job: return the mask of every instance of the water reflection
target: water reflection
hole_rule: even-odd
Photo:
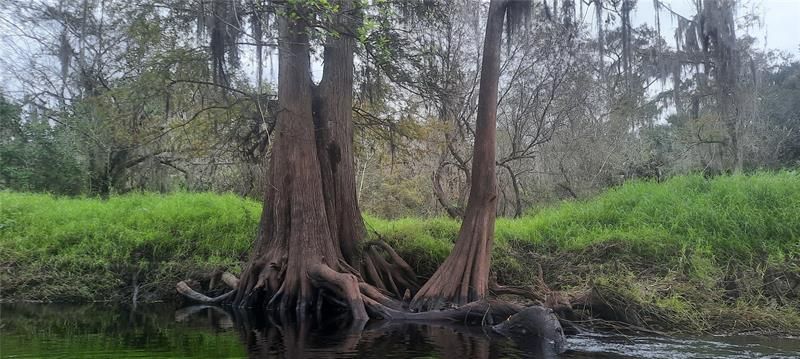
[[[515,342],[477,328],[454,325],[385,322],[351,323],[340,317],[324,322],[306,322],[299,326],[286,318],[271,318],[215,307],[199,307],[177,308],[172,304],[142,305],[135,310],[106,305],[3,304],[0,308],[0,358],[325,358],[410,358],[429,357],[462,359],[473,358],[536,358],[553,356],[534,341],[523,340]],[[727,337],[681,338],[631,337],[603,334],[586,334],[568,338],[569,351],[560,357],[573,358],[797,358],[800,351],[800,339],[773,337]]]
[[[533,337],[523,341],[513,342],[484,328],[459,325],[455,323],[417,323],[378,321],[364,322],[353,322],[345,315],[324,321],[295,321],[288,318],[278,318],[257,312],[227,308],[198,306],[179,310],[176,314],[176,320],[185,320],[191,313],[196,314],[206,310],[210,325],[222,330],[232,324],[246,346],[249,358],[369,358],[374,357],[403,358],[433,355],[437,357],[462,359],[469,358],[484,359],[506,357],[547,358],[555,356],[544,349],[551,347]]]

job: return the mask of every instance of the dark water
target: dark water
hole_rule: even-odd
[[[139,306],[136,310],[104,305],[5,304],[0,306],[0,358],[226,358],[255,357],[320,358],[532,358],[554,356],[535,341],[514,341],[493,335],[476,328],[436,325],[369,323],[364,327],[355,328],[335,320],[330,323],[306,323],[302,325],[277,325],[273,322],[213,308],[186,308],[176,310],[175,306],[167,304]],[[569,350],[560,356],[564,358],[796,358],[800,356],[800,338],[762,337],[660,338],[593,334],[569,337]]]

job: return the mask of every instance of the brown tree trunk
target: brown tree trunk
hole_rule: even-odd
[[[278,20],[280,54],[279,61],[278,105],[274,141],[260,224],[250,258],[233,290],[221,296],[209,297],[194,291],[185,281],[178,283],[176,289],[190,300],[206,303],[226,302],[232,295],[234,306],[263,308],[287,316],[305,317],[314,308],[317,316],[330,316],[329,306],[346,309],[354,320],[367,320],[367,307],[372,315],[385,317],[402,306],[399,302],[388,297],[386,292],[364,282],[354,267],[358,242],[363,239],[365,230],[357,204],[352,139],[352,99],[355,20],[352,0],[340,0],[335,3],[340,10],[331,29],[339,33],[329,37],[325,47],[323,78],[319,86],[314,85],[310,76],[309,29],[305,21],[308,17],[302,4],[288,5]],[[389,282],[396,295],[404,294],[409,297],[418,288],[415,275],[408,264],[387,245],[378,243],[367,246],[372,272],[380,279]]]
[[[337,234],[331,233],[330,218],[326,197],[323,193],[323,172],[334,171],[335,165],[326,166],[318,157],[318,143],[327,143],[318,139],[312,110],[313,96],[313,84],[310,77],[309,42],[306,25],[301,21],[280,17],[279,107],[275,139],[260,226],[251,257],[243,272],[234,305],[268,307],[283,313],[294,313],[302,319],[313,307],[321,308],[324,300],[348,307],[354,319],[366,319],[367,315],[359,292],[358,279],[352,272],[352,268],[344,262],[341,251],[334,239]],[[328,156],[329,163],[335,162]]]
[[[355,46],[355,39],[350,35],[356,32],[357,21],[348,20],[353,15],[339,17],[341,21],[336,24],[343,35],[329,37],[325,46],[323,75],[315,98],[314,117],[318,133],[318,156],[322,167],[323,183],[323,190],[331,233],[344,259],[351,265],[355,265],[357,248],[357,244],[364,239],[366,231],[357,201],[355,167],[353,149],[353,121],[352,116],[353,66]],[[351,1],[339,1],[340,11],[349,15],[353,10]]]
[[[495,168],[496,116],[500,67],[501,40],[507,1],[499,0],[491,0],[490,5],[483,52],[475,140],[473,152],[473,169],[471,179],[471,188],[464,219],[453,251],[429,280],[414,297],[410,307],[419,310],[439,309],[449,304],[461,305],[485,298],[488,291],[491,247],[494,233],[497,199]]]
[[[358,234],[345,238],[343,227],[358,219],[350,228],[355,232],[361,225],[355,198],[351,140],[353,124],[349,123],[352,79],[353,42],[330,39],[326,48],[325,68],[322,82],[317,89],[310,79],[309,37],[304,15],[279,18],[280,62],[277,122],[269,174],[260,226],[251,256],[239,280],[230,275],[223,275],[221,279],[234,289],[222,296],[208,297],[195,292],[186,282],[179,282],[176,289],[192,300],[207,303],[217,303],[235,295],[234,306],[264,308],[286,318],[292,316],[302,319],[316,309],[317,316],[331,316],[324,308],[334,306],[347,309],[352,319],[360,321],[373,317],[398,320],[453,321],[485,325],[502,322],[522,309],[511,303],[480,301],[488,292],[489,256],[494,228],[496,199],[495,160],[495,121],[499,72],[500,41],[506,1],[492,1],[486,42],[473,163],[475,167],[465,221],[454,252],[426,286],[426,295],[416,297],[415,303],[427,309],[438,307],[441,300],[457,304],[468,304],[454,310],[413,313],[408,311],[402,302],[388,297],[386,291],[364,282],[345,258],[351,249],[337,243],[358,239]],[[367,274],[379,278],[397,295],[402,292],[409,299],[415,277],[409,265],[386,244],[378,242],[367,246],[371,263],[382,263]],[[375,248],[382,248],[390,260],[385,259]],[[342,180],[351,183],[335,184],[341,171]],[[342,215],[350,205],[354,213]]]

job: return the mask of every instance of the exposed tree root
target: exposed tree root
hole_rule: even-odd
[[[490,275],[489,287],[490,293],[496,296],[503,295],[513,295],[522,297],[532,301],[536,304],[553,310],[562,318],[566,317],[568,312],[572,312],[572,303],[573,297],[566,295],[562,292],[551,289],[544,280],[542,266],[538,265],[538,273],[533,286],[529,287],[515,286],[507,286],[499,285],[494,274]]]
[[[239,288],[238,287],[239,283],[239,279],[235,276],[232,274],[228,272],[223,272],[221,275],[221,280],[229,287],[233,289]]]
[[[418,291],[420,286],[417,281],[416,274],[409,264],[390,246],[382,240],[370,242],[365,245],[364,253],[361,267],[364,274],[364,280],[368,283],[382,290],[389,292],[398,298],[402,298],[406,296],[412,296]],[[388,257],[388,261],[384,255],[379,252],[379,249],[383,250]]]
[[[358,321],[369,320],[360,292],[358,279],[355,275],[340,273],[323,264],[317,264],[310,272],[313,279],[322,286],[336,293],[338,298],[342,298],[351,312],[353,319]],[[322,305],[318,299],[317,305]]]
[[[285,291],[286,271],[280,261],[273,261],[267,266],[264,261],[255,261],[245,274],[241,281],[231,274],[226,272],[211,275],[212,281],[219,280],[234,289],[217,297],[209,297],[192,289],[186,281],[179,282],[176,287],[179,293],[195,302],[206,304],[219,304],[233,302],[237,307],[254,307],[250,303],[267,303],[268,310],[282,316],[292,312],[286,310],[294,306],[299,312],[297,318],[302,319],[309,308],[314,309],[317,318],[336,316],[338,312],[357,322],[372,318],[404,322],[437,322],[479,326],[495,326],[506,322],[520,312],[531,309],[512,303],[496,300],[475,301],[458,307],[451,306],[446,309],[416,312],[408,308],[408,296],[403,300],[399,300],[388,291],[365,282],[354,269],[339,260],[339,272],[322,262],[311,266],[307,272],[307,284],[312,287],[314,295],[304,299],[296,297],[292,303],[276,304],[288,300]],[[606,326],[613,322],[613,328],[627,328],[633,331],[643,331],[648,330],[634,323],[606,320],[599,322],[595,319],[583,316],[577,317],[573,311],[573,306],[590,311],[608,307],[608,303],[592,291],[568,295],[550,289],[544,282],[541,271],[533,287],[515,287],[498,285],[492,276],[490,283],[491,292],[495,295],[518,295],[544,307],[527,307],[554,310],[557,317],[542,313],[532,316],[528,313],[515,320],[516,324],[506,324],[495,328],[498,333],[520,332],[535,333],[546,328],[550,333],[564,330],[549,323],[547,318],[560,318],[561,324],[572,332],[581,331],[582,324]],[[388,250],[394,263],[399,263],[397,253]],[[247,298],[261,298],[267,293],[273,293],[267,300]],[[241,300],[238,305],[234,299],[234,295]],[[306,300],[304,304],[298,304],[300,300]]]
[[[220,303],[231,297],[236,291],[235,289],[225,293],[216,297],[209,297],[196,291],[189,286],[186,281],[182,281],[176,284],[176,288],[178,292],[187,298],[196,302],[209,304],[214,303]]]
[[[528,353],[542,353],[545,358],[564,351],[564,336],[557,319],[549,309],[536,306],[527,308],[496,301],[470,303],[460,309],[411,314],[401,320],[363,321],[354,321],[347,315],[329,317],[324,321],[293,321],[284,313],[268,313],[232,307],[225,308],[205,305],[188,307],[175,312],[176,320],[181,321],[202,310],[212,310],[214,325],[227,328],[232,325],[238,328],[241,335],[254,357],[274,355],[274,347],[285,348],[287,357],[319,357],[318,353],[307,352],[310,344],[307,340],[320,334],[337,339],[324,341],[336,347],[335,353],[349,353],[355,351],[360,342],[374,338],[376,334],[398,331],[417,330],[434,331],[428,335],[435,341],[451,341],[455,339],[465,339],[465,345],[441,345],[450,348],[451,354],[462,353],[461,357],[485,357],[489,337],[505,336],[513,340]],[[424,326],[408,326],[408,324],[427,324]],[[452,336],[452,330],[462,335]],[[496,326],[489,324],[497,320]],[[468,338],[478,338],[476,342]]]
[[[503,322],[513,315],[523,310],[522,306],[508,302],[493,300],[476,301],[454,308],[421,312],[413,312],[408,310],[404,302],[390,297],[385,291],[364,282],[359,282],[358,277],[352,274],[338,272],[323,264],[317,264],[309,272],[312,283],[322,289],[314,304],[321,305],[323,300],[327,300],[350,311],[352,319],[359,321],[371,318],[406,321],[443,322],[458,322],[471,325],[492,325]],[[238,290],[234,289],[217,297],[211,298],[192,289],[185,281],[180,281],[176,287],[179,293],[194,301],[207,304],[221,303],[230,298]],[[230,273],[224,273],[222,277],[224,282],[230,284],[244,284]],[[281,292],[277,291],[269,302],[273,302],[281,298]],[[253,288],[260,288],[264,285],[257,282]],[[266,273],[281,272],[267,269]],[[268,281],[262,275],[261,280]]]
[[[393,298],[385,291],[362,281],[355,274],[336,271],[324,263],[319,263],[308,270],[308,283],[316,289],[317,297],[308,298],[304,297],[294,299],[298,322],[305,323],[303,314],[309,306],[315,306],[318,321],[323,317],[324,305],[333,305],[346,316],[344,320],[353,323],[361,323],[360,327],[370,318],[393,322],[448,323],[471,326],[490,327],[493,332],[517,339],[537,337],[548,341],[558,353],[563,350],[564,333],[558,319],[551,309],[537,306],[525,307],[508,302],[493,300],[482,300],[447,309],[418,312],[409,311],[407,303]],[[194,290],[183,280],[176,285],[179,293],[194,301],[206,304],[218,304],[230,299],[237,291],[236,288],[220,296],[211,298]],[[283,294],[287,283],[284,277],[281,285],[269,301],[267,307],[285,323],[296,322],[290,316],[291,311],[286,311],[287,305],[283,304],[287,297]],[[258,280],[250,287],[263,295],[262,289],[270,285],[270,276],[286,272],[272,266],[257,265],[260,270]],[[219,278],[228,285],[244,286],[255,281],[251,280],[240,280],[228,273],[223,273]],[[193,312],[207,306],[197,306],[179,315],[184,318]],[[324,317],[336,317],[337,310],[330,312],[324,312]],[[274,305],[276,301],[281,301],[280,305]],[[285,336],[292,333],[280,333]]]
[[[185,281],[181,281],[176,284],[176,290],[185,297],[196,302],[209,304],[220,303],[232,297],[237,291],[239,280],[232,274],[224,271],[220,276],[221,279],[231,290],[221,295],[214,297],[209,297],[192,289],[190,285]],[[218,276],[214,275],[212,278],[212,285],[209,287],[213,287],[214,279]]]

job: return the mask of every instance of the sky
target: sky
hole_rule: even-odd
[[[751,12],[759,16],[761,24],[750,29],[746,32],[758,39],[758,48],[778,49],[789,52],[796,58],[800,57],[800,0],[742,0],[743,8],[737,15],[742,16],[744,12]],[[631,21],[637,26],[643,23],[654,24],[655,20],[653,0],[639,0]],[[663,0],[675,12],[689,18],[696,12],[693,0]],[[672,19],[662,10],[660,18],[662,34],[668,41],[673,41],[667,34],[673,33],[678,21]]]
[[[740,0],[744,7],[738,15],[749,13],[757,14],[762,21],[745,31],[758,40],[757,46],[762,49],[777,49],[788,52],[796,59],[800,59],[800,0]],[[16,52],[12,48],[26,47],[32,44],[26,41],[21,41],[15,33],[13,18],[9,16],[9,11],[0,11],[0,56],[6,61],[0,61],[0,89],[11,90],[16,88],[14,74],[2,65],[15,58]],[[632,15],[632,23],[636,26],[646,23],[653,25],[655,21],[653,0],[637,0],[637,6]],[[677,13],[689,18],[695,13],[694,0],[661,0]],[[662,10],[660,18],[662,36],[674,46],[674,40],[672,34],[678,22]],[[595,27],[593,12],[584,5],[584,22],[591,27]],[[267,76],[269,82],[274,82],[277,69],[272,68]],[[314,66],[314,77],[319,77],[321,73],[321,66]],[[273,52],[273,61],[277,64],[276,54]],[[737,36],[741,36],[744,30],[738,30]]]

